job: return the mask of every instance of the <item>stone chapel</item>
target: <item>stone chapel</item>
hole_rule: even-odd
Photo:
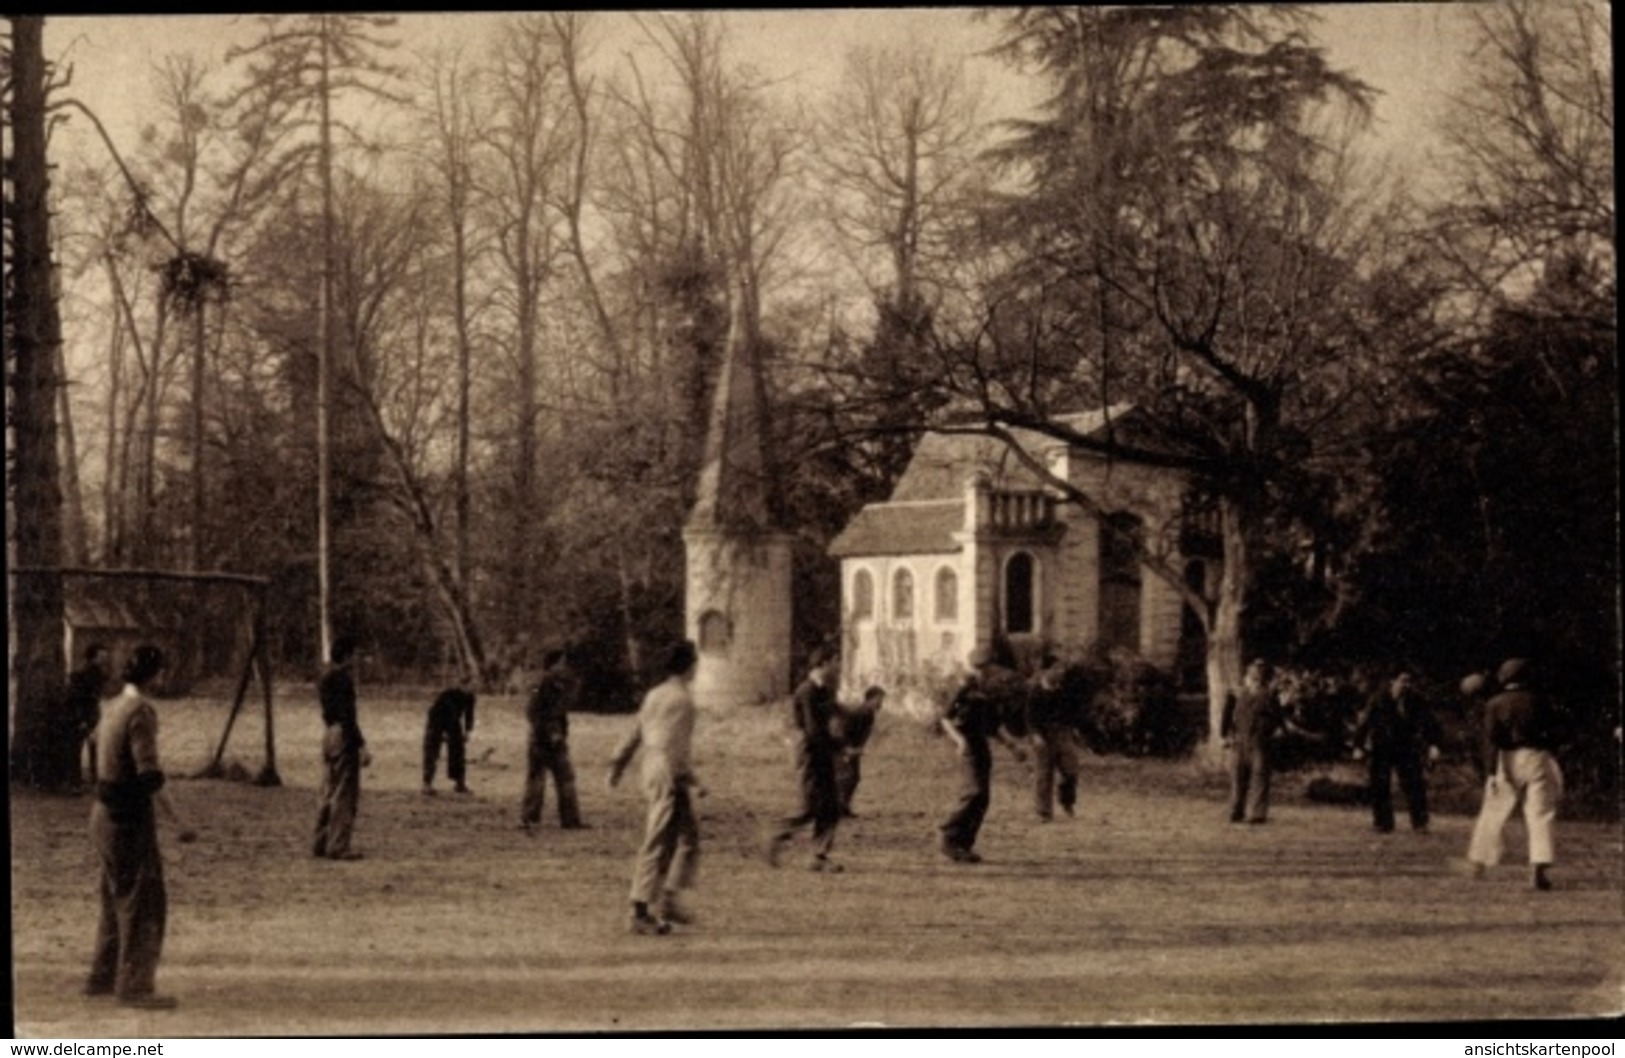
[[[1192,627],[1178,589],[1143,566],[1132,539],[1148,540],[1169,568],[1181,570],[1194,587],[1207,575],[1205,549],[1193,547],[1182,473],[1103,455],[1017,430],[1017,441],[1056,475],[1097,499],[1118,532],[1104,532],[1097,517],[1068,502],[1017,459],[1002,440],[975,434],[927,433],[887,502],[865,505],[828,548],[841,564],[843,697],[856,696],[868,684],[881,684],[909,711],[923,709],[956,678],[971,651],[1002,637],[1019,657],[1030,659],[1046,646],[1067,650],[1095,645],[1125,648],[1171,672],[1190,655]],[[1135,412],[1125,405],[1062,417],[1084,438],[1131,428]]]

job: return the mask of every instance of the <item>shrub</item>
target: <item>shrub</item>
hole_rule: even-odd
[[[1353,750],[1349,740],[1363,702],[1363,695],[1352,682],[1331,674],[1308,669],[1282,667],[1277,673],[1275,685],[1284,713],[1284,729],[1274,742],[1272,759],[1276,770],[1290,771],[1310,766],[1323,766],[1350,759]]]
[[[1094,652],[1069,667],[1065,692],[1083,703],[1081,728],[1086,742],[1095,753],[1171,757],[1189,753],[1200,736],[1199,724],[1180,706],[1175,679],[1131,651],[1116,649],[1106,653]]]

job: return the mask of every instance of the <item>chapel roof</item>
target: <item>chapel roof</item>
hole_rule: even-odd
[[[964,528],[965,506],[963,499],[915,502],[896,502],[869,505],[860,510],[829,546],[829,554],[837,558],[850,557],[952,552],[961,549],[953,534]]]
[[[892,491],[891,502],[962,498],[969,475],[981,471],[995,489],[1039,489],[1045,484],[1012,453],[1002,439],[984,435],[928,432],[921,438],[907,468]],[[1097,438],[1121,426],[1121,422],[1132,410],[1133,405],[1121,404],[1100,409],[1055,416],[1054,420],[1084,437]],[[1035,454],[1063,446],[1061,441],[1035,432],[1017,429],[1012,432],[1024,449]]]

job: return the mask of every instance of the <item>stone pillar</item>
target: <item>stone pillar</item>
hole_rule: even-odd
[[[789,534],[766,534],[750,537],[691,527],[684,532],[686,558],[685,633],[700,647],[700,662],[693,686],[694,699],[700,708],[724,709],[773,701],[789,693],[791,626],[791,540]]]
[[[967,480],[965,487],[965,519],[963,529],[954,535],[962,547],[963,560],[960,572],[959,595],[959,624],[964,633],[958,637],[959,661],[963,663],[975,647],[990,645],[997,628],[998,612],[999,573],[996,550],[991,546],[992,535],[991,482],[984,472],[978,471]]]

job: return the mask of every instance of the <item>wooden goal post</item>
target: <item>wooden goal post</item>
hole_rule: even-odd
[[[75,579],[93,582],[99,580],[151,585],[168,584],[190,584],[200,588],[216,585],[230,586],[245,594],[249,603],[247,617],[248,644],[240,667],[234,675],[231,707],[210,761],[197,773],[197,777],[218,777],[224,773],[223,760],[229,738],[246,698],[250,681],[257,675],[262,694],[264,717],[264,761],[254,781],[263,786],[281,786],[276,760],[271,658],[265,615],[269,578],[221,571],[197,572],[141,569],[104,569],[81,567],[64,567],[52,569],[15,568],[10,571],[14,577],[59,576],[63,582],[65,597],[76,595],[68,586]],[[69,623],[63,632],[71,638],[73,626]],[[70,602],[64,608],[73,610]]]

